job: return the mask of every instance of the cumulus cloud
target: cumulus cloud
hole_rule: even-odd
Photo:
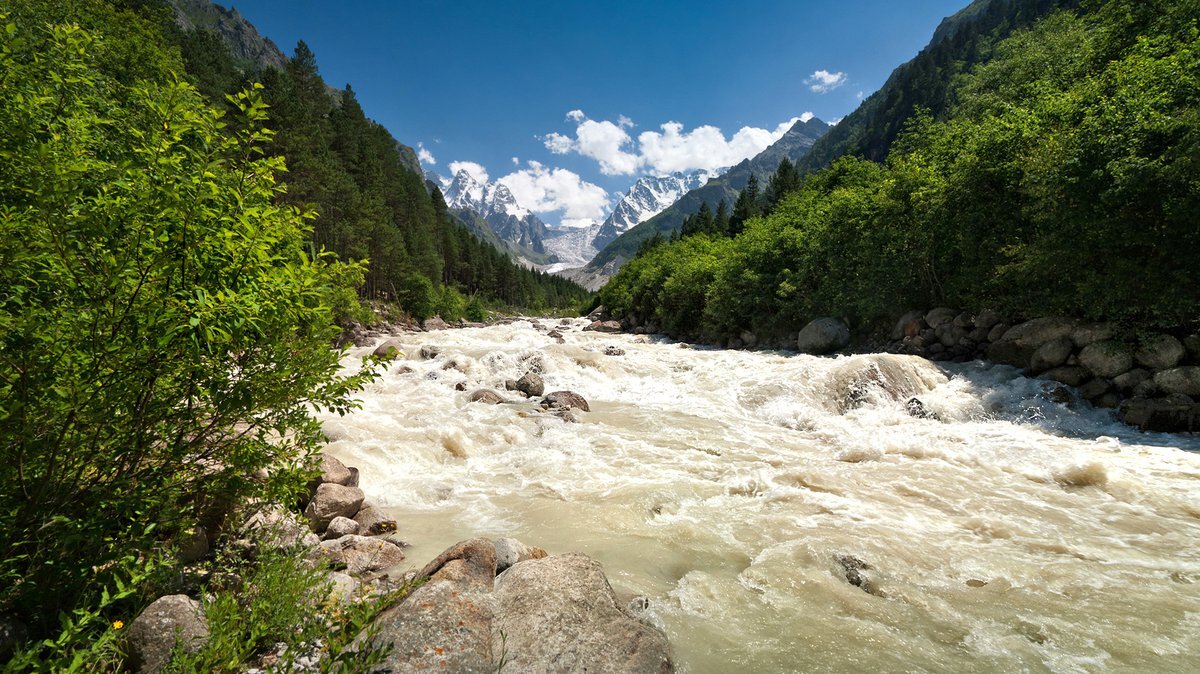
[[[499,178],[497,182],[507,186],[519,204],[539,213],[560,212],[562,227],[585,227],[601,220],[606,214],[610,201],[609,195],[603,188],[582,179],[578,174],[563,168],[549,168],[536,161],[528,161],[527,167]]]
[[[845,84],[847,80],[847,75],[843,72],[832,73],[825,70],[816,70],[810,77],[805,80],[805,84],[808,84],[813,92],[824,94]]]
[[[681,123],[672,121],[662,124],[657,131],[644,131],[634,140],[626,130],[634,126],[634,122],[621,114],[617,122],[589,120],[581,110],[573,110],[566,116],[577,124],[573,137],[553,132],[542,138],[546,148],[556,154],[576,153],[597,161],[601,172],[607,175],[631,175],[643,170],[656,174],[730,166],[757,154],[784,135],[798,120],[807,121],[814,116],[810,111],[780,124],[772,130],[745,126],[727,138],[717,126],[705,125],[686,131]]]
[[[452,175],[456,175],[461,171],[466,171],[473,179],[482,184],[487,184],[489,177],[487,170],[481,165],[477,163],[468,161],[457,161],[449,163],[449,168]]]
[[[423,143],[418,143],[418,158],[421,163],[429,165],[436,165],[437,161],[433,154],[423,146]]]

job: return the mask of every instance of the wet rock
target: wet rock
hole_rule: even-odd
[[[1200,405],[1159,399],[1131,398],[1122,402],[1118,410],[1118,416],[1124,422],[1146,431],[1169,432],[1200,432]]]
[[[500,538],[493,541],[496,553],[497,567],[497,573],[501,572],[518,563],[532,559],[540,559],[547,556],[546,551],[539,547],[530,546],[514,538]]]
[[[516,383],[516,389],[531,397],[535,397],[543,395],[545,387],[544,382],[541,376],[532,372],[528,372],[521,377]]]
[[[827,354],[842,349],[849,343],[850,335],[848,326],[840,319],[829,317],[815,319],[807,324],[800,332],[797,338],[797,350],[802,353],[817,355]]]
[[[545,408],[574,409],[578,409],[585,412],[590,412],[590,407],[587,401],[583,397],[576,393],[569,391],[557,391],[548,394],[541,400],[541,406]]]
[[[908,400],[947,382],[948,378],[939,367],[920,357],[908,355],[884,354],[855,355],[839,361],[830,371],[826,383],[829,401],[841,412],[860,406],[874,398],[888,402]]]
[[[334,518],[340,517],[352,518],[358,511],[365,497],[361,489],[330,483],[324,483],[319,486],[315,494],[305,510],[305,515],[314,531],[319,532],[323,531]]]
[[[1048,383],[1042,385],[1040,396],[1046,399],[1059,404],[1068,404],[1074,399],[1069,389],[1065,386],[1057,383],[1053,384]]]
[[[420,357],[424,360],[429,360],[436,359],[442,351],[440,347],[429,345],[424,345],[420,347],[419,352]]]
[[[1069,386],[1079,386],[1090,379],[1093,375],[1086,369],[1079,366],[1068,366],[1058,367],[1045,372],[1038,376],[1039,379],[1053,381],[1065,384]]]
[[[349,535],[320,542],[319,551],[334,563],[344,568],[350,575],[360,575],[383,570],[401,563],[406,558],[400,548],[383,539],[358,535]]]
[[[598,563],[583,555],[572,553],[528,561],[512,567],[496,579],[494,597],[498,606],[493,627],[494,652],[504,648],[514,671],[600,672],[660,673],[674,671],[668,644],[662,632],[641,622],[617,598]]]
[[[467,387],[465,382],[459,382],[455,384],[455,390],[458,391],[465,391]]]
[[[367,535],[378,535],[397,531],[397,521],[388,516],[374,505],[364,504],[353,518],[360,528],[360,533]]]
[[[873,569],[868,563],[852,555],[839,553],[834,555],[834,560],[838,565],[846,582],[871,594],[878,594],[878,589],[876,584],[869,573]]]
[[[584,328],[584,331],[589,331],[605,333],[618,333],[622,331],[621,324],[616,321],[594,321]]]
[[[132,621],[125,636],[129,659],[128,664],[136,671],[142,673],[158,673],[167,666],[177,645],[184,653],[196,653],[209,641],[209,628],[200,603],[184,595],[169,595],[157,599]]]
[[[930,328],[935,330],[942,325],[952,323],[959,312],[953,309],[943,307],[937,308],[930,311],[925,315],[924,319],[926,323]]]
[[[1043,344],[1031,355],[1029,370],[1033,373],[1040,373],[1064,365],[1071,354],[1074,345],[1069,337],[1062,337]]]
[[[1140,365],[1152,370],[1165,370],[1173,367],[1183,360],[1186,350],[1182,343],[1174,337],[1166,334],[1157,334],[1142,340],[1134,354],[1135,361]]]
[[[561,409],[553,412],[553,416],[554,416],[567,423],[580,423],[578,418],[571,410]]]
[[[505,390],[510,391],[518,391],[517,381],[509,379],[504,381],[504,386]]]
[[[563,339],[563,333],[556,329],[551,329],[547,334],[548,337],[556,339]]]
[[[1093,400],[1098,398],[1110,390],[1111,385],[1110,381],[1102,378],[1093,378],[1078,388],[1080,393],[1086,400]]]
[[[478,389],[470,394],[468,398],[469,402],[478,402],[486,404],[500,404],[504,399],[496,392],[490,389]]]
[[[1184,394],[1190,396],[1200,396],[1200,366],[1184,366],[1161,371],[1154,374],[1153,381],[1158,388],[1165,394]]]
[[[330,521],[323,538],[326,540],[339,538],[343,536],[351,535],[360,533],[360,525],[354,520],[343,516],[339,516]]]
[[[924,326],[924,312],[919,311],[910,311],[901,316],[893,329],[890,337],[892,341],[898,341],[906,337],[915,337],[919,335],[921,330]]]
[[[1044,344],[1070,335],[1076,324],[1071,318],[1047,317],[1032,320],[1010,328],[998,339],[993,341],[988,350],[988,359],[994,362],[1011,365],[1025,369],[1029,368],[1033,354]]]
[[[351,471],[338,459],[326,453],[322,453],[320,461],[320,483],[328,483],[348,486],[353,477]]]
[[[607,310],[603,305],[599,305],[591,312],[587,316],[588,319],[592,321],[602,321],[607,315]]]
[[[1103,322],[1099,323],[1086,323],[1078,326],[1071,332],[1071,338],[1076,347],[1082,348],[1095,343],[1112,339],[1116,333],[1115,327],[1112,323]]]
[[[400,347],[400,343],[393,339],[388,339],[375,348],[372,355],[390,360],[399,357],[403,357],[404,354]]]
[[[932,414],[928,412],[924,404],[920,399],[913,397],[908,400],[905,405],[906,412],[913,417],[923,419],[927,419],[934,418]]]
[[[1133,365],[1133,358],[1128,349],[1122,344],[1114,340],[1107,340],[1090,344],[1079,353],[1079,363],[1098,377],[1114,378],[1132,369]]]
[[[605,348],[604,354],[608,356],[621,356],[625,355],[625,351],[615,346],[610,345]]]

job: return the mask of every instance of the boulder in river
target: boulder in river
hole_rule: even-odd
[[[419,350],[420,357],[425,360],[431,360],[437,358],[441,351],[441,347],[430,345],[422,345]]]
[[[129,658],[128,664],[139,673],[156,673],[162,671],[169,663],[177,647],[185,653],[196,653],[209,641],[210,631],[200,603],[185,595],[167,595],[157,599],[132,621],[125,635]]]
[[[556,391],[546,395],[541,402],[542,407],[568,410],[571,409],[578,409],[585,412],[590,412],[590,407],[586,399],[576,393],[569,391]]]
[[[604,354],[608,356],[621,356],[625,355],[625,351],[617,346],[609,345],[604,349]]]
[[[490,389],[478,389],[470,394],[468,398],[469,402],[478,402],[486,404],[500,404],[504,399],[496,392]]]
[[[399,357],[403,357],[404,354],[400,347],[400,343],[393,339],[388,339],[375,348],[372,355],[390,360]]]
[[[1079,366],[1070,366],[1069,365],[1054,368],[1045,372],[1038,376],[1039,379],[1053,381],[1072,386],[1078,386],[1089,380],[1092,375],[1087,369]]]
[[[329,483],[348,486],[353,478],[353,473],[337,458],[325,453],[321,453],[320,466],[321,474],[319,479],[321,483]]]
[[[826,383],[830,404],[841,412],[872,401],[906,401],[948,382],[948,378],[938,366],[924,358],[908,355],[884,354],[869,354],[852,356],[838,361],[835,367],[831,368]]]
[[[1119,406],[1118,415],[1123,422],[1146,431],[1169,432],[1200,432],[1200,404],[1190,403],[1184,400],[1135,398],[1124,400]]]
[[[1098,377],[1114,378],[1132,369],[1133,365],[1133,358],[1128,349],[1120,342],[1113,340],[1106,340],[1091,344],[1083,348],[1079,355],[1079,363]]]
[[[617,321],[594,321],[584,328],[584,331],[591,331],[605,333],[618,333],[622,331],[621,324]]]
[[[357,534],[360,532],[360,524],[354,520],[344,516],[334,517],[326,528],[324,537],[326,540],[339,538],[345,536]]]
[[[530,397],[535,397],[543,395],[545,386],[541,376],[532,372],[528,372],[515,382],[515,388]]]
[[[1164,334],[1156,334],[1143,339],[1134,355],[1135,361],[1140,365],[1155,371],[1172,368],[1182,360],[1186,354],[1186,350],[1183,344],[1173,336]]]
[[[817,355],[828,354],[842,349],[849,343],[850,335],[848,326],[841,319],[830,317],[816,319],[807,324],[800,332],[797,338],[797,350],[802,353]]]
[[[1064,365],[1070,356],[1074,345],[1069,337],[1061,337],[1042,344],[1032,355],[1030,360],[1029,371],[1034,374],[1039,373]]]
[[[1200,366],[1184,366],[1161,371],[1154,374],[1153,380],[1158,389],[1167,394],[1184,394],[1190,396],[1200,396]]]
[[[397,522],[375,506],[365,502],[353,519],[359,524],[361,533],[368,535],[377,535],[397,531]]]
[[[380,571],[404,562],[405,556],[398,546],[381,538],[356,535],[347,535],[339,538],[323,541],[319,547],[320,552],[336,564],[344,567],[350,575],[359,575]]]
[[[319,486],[305,510],[305,514],[315,532],[322,532],[335,517],[340,517],[352,518],[358,511],[365,497],[364,493],[360,489],[331,483],[324,483]]]
[[[1025,322],[1008,329],[997,340],[993,341],[988,350],[988,359],[994,362],[1011,365],[1024,369],[1029,368],[1034,353],[1046,343],[1065,337],[1069,337],[1077,324],[1073,319],[1054,317],[1046,317]]]

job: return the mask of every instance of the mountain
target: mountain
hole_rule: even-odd
[[[693,188],[661,212],[618,236],[605,246],[584,268],[594,286],[597,278],[607,278],[636,253],[641,242],[659,233],[666,234],[677,231],[686,217],[699,211],[701,203],[707,203],[714,209],[723,198],[731,206],[751,175],[755,175],[764,184],[784,156],[794,162],[800,159],[832,126],[816,118],[797,122],[776,142],[751,159],[743,161],[721,175]]]
[[[233,57],[244,64],[252,64],[255,70],[270,68],[281,69],[287,64],[287,58],[274,42],[260,35],[255,27],[242,17],[236,8],[226,9],[207,0],[168,0],[177,23],[183,31],[206,30],[215,33],[226,45]]]
[[[728,171],[728,167],[712,170],[698,170],[689,174],[677,172],[667,176],[646,176],[639,179],[624,196],[601,226],[597,235],[592,243],[597,250],[601,250],[622,234],[673,205],[687,192],[703,187],[710,180],[718,177]]]
[[[461,170],[446,184],[434,173],[434,177],[444,184],[444,198],[452,213],[475,229],[480,218],[509,253],[518,259],[531,264],[549,264],[556,260],[546,252],[545,239],[551,234],[545,223],[529,210],[518,203],[509,188],[501,183],[481,183],[465,170]]]

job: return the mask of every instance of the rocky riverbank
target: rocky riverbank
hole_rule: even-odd
[[[231,582],[195,563],[211,555],[210,545],[222,545],[251,558],[272,550],[296,550],[317,568],[326,568],[321,585],[328,595],[324,610],[399,594],[403,596],[366,627],[356,641],[384,650],[386,660],[375,668],[389,671],[495,672],[507,666],[516,671],[670,672],[674,668],[663,632],[637,617],[645,599],[617,597],[598,563],[580,554],[554,555],[511,538],[468,540],[451,547],[417,572],[404,567],[406,543],[398,536],[398,523],[368,501],[358,485],[358,470],[326,454],[302,515],[274,506],[253,508],[233,533],[210,542],[202,531],[186,554],[179,592],[158,598],[131,622],[124,636],[131,669],[148,674],[164,670],[176,652],[195,653],[204,647],[212,635],[202,595],[211,582]],[[318,642],[309,651],[289,661],[301,671],[320,671],[325,654]],[[260,655],[258,671],[270,671],[284,656],[282,646]]]

